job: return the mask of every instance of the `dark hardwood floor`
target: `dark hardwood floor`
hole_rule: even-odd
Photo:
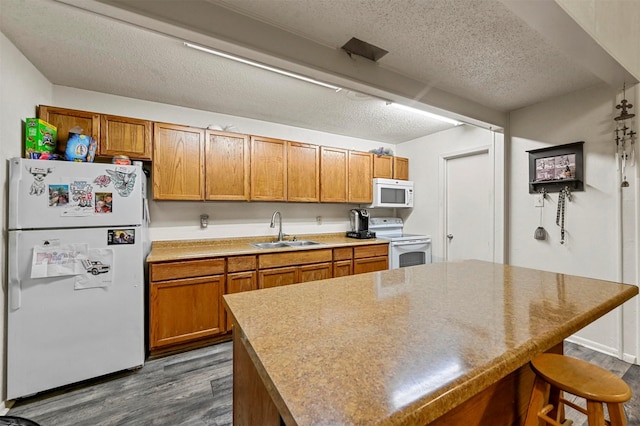
[[[121,373],[17,401],[7,415],[23,417],[37,422],[42,426],[113,426],[179,425],[200,426],[227,425],[232,424],[232,351],[231,341],[221,344],[149,361],[138,371]],[[601,366],[622,377],[631,386],[634,393],[633,399],[625,406],[629,420],[629,426],[640,426],[640,366],[630,364],[571,343],[565,343],[565,353]],[[574,426],[586,425],[586,417],[567,408],[567,416],[574,421]]]

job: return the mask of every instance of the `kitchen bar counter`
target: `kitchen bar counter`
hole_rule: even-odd
[[[635,286],[477,261],[465,261],[425,265],[223,296],[225,304],[234,317],[234,425],[279,424],[280,417],[289,425],[348,425],[352,424],[421,425],[427,424],[504,425],[521,424],[534,378],[527,364],[534,355],[546,351],[561,351],[562,340],[639,293]]]
[[[255,254],[261,254],[291,250],[304,250],[377,244],[388,243],[388,240],[372,239],[358,239],[348,238],[342,233],[337,234],[296,235],[298,240],[308,240],[315,241],[322,244],[301,247],[262,249],[254,247],[251,243],[275,241],[273,237],[249,237],[226,239],[156,241],[152,243],[151,251],[146,259],[148,263],[204,258],[210,257]]]

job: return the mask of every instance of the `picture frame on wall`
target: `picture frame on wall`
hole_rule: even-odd
[[[584,141],[527,151],[529,154],[529,193],[550,192],[559,192],[566,187],[574,191],[584,191],[584,164],[583,147]]]

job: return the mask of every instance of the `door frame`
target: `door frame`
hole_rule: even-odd
[[[499,263],[503,261],[503,256],[500,256],[499,247],[503,244],[497,244],[498,239],[496,234],[497,226],[497,206],[496,187],[497,180],[496,176],[495,141],[495,132],[491,145],[484,145],[453,152],[441,154],[439,160],[439,169],[440,173],[439,184],[439,239],[441,243],[441,251],[440,256],[444,261],[448,261],[448,244],[447,240],[448,216],[448,161],[460,158],[484,154],[488,155],[493,178],[491,184],[492,216],[491,221],[492,230],[491,234],[493,251],[492,256],[492,260]]]

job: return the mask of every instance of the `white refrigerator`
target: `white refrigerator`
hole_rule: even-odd
[[[146,180],[140,165],[127,166],[111,164],[81,163],[14,158],[10,160],[8,244],[7,389],[7,399],[13,399],[122,370],[140,367],[144,362],[144,265],[146,229]]]

